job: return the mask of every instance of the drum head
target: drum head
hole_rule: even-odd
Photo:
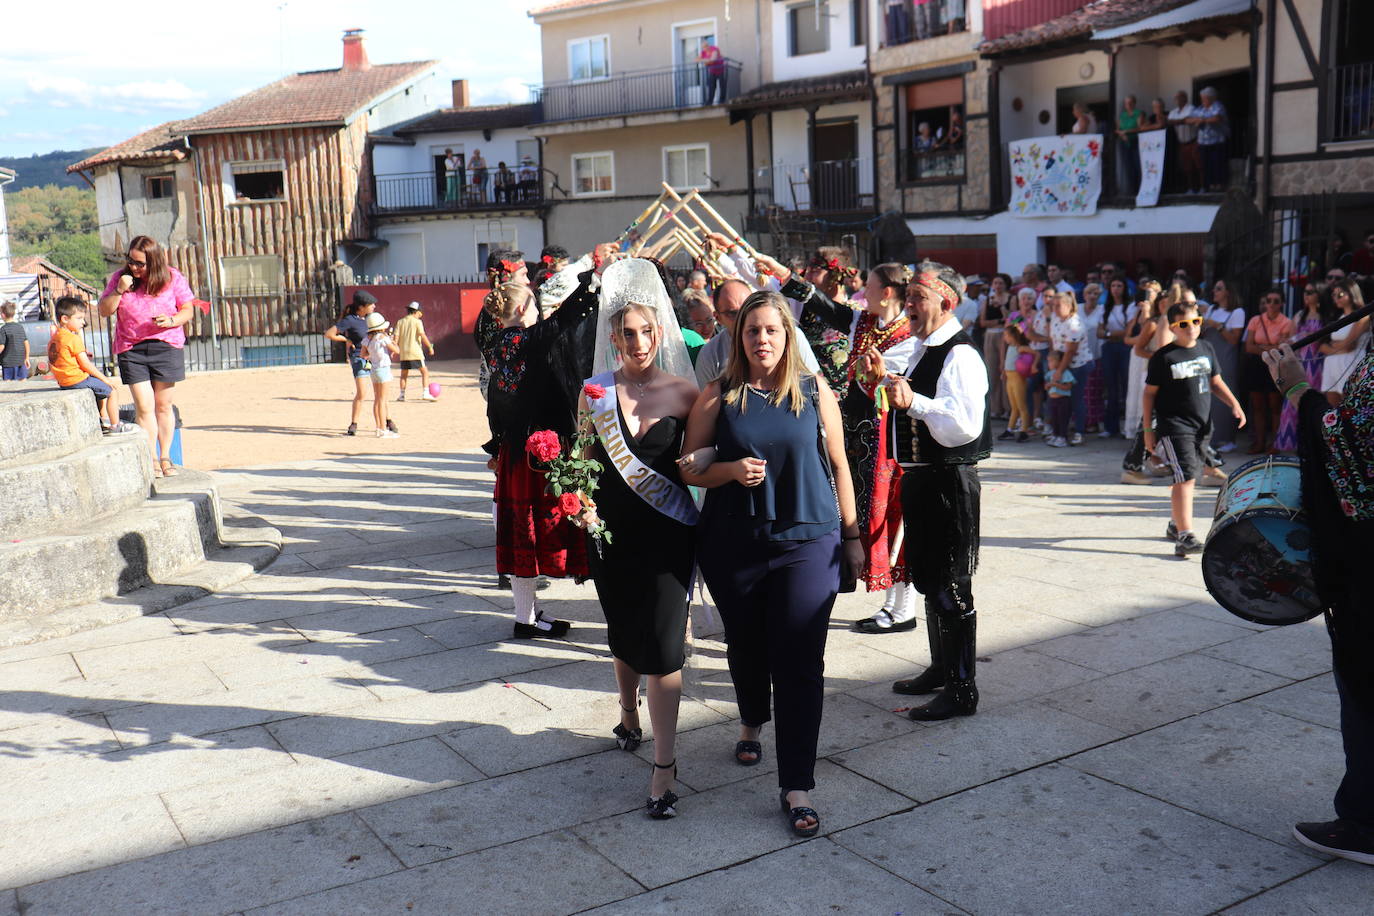
[[[1283,512],[1250,512],[1211,532],[1202,559],[1202,570],[1206,588],[1222,607],[1248,621],[1271,625],[1286,625],[1304,622],[1320,614],[1324,610],[1316,593],[1311,565],[1310,531],[1304,523]]]

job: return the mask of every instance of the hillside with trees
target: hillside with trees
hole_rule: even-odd
[[[17,180],[5,188],[7,194],[27,188],[51,185],[90,188],[81,175],[65,173],[66,168],[103,149],[99,147],[91,149],[74,151],[57,151],[25,157],[0,157],[0,166],[14,170],[17,174]]]
[[[40,255],[85,282],[98,286],[103,283],[106,267],[101,251],[98,233],[98,218],[94,191],[87,188],[49,184],[6,193],[5,200],[11,239],[11,251],[14,256]]]

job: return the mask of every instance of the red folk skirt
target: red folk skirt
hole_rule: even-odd
[[[867,591],[880,591],[909,580],[901,547],[902,518],[900,497],[902,470],[887,450],[887,414],[875,413],[862,417],[844,417],[845,444],[853,481],[861,540],[867,554],[867,566],[859,573]]]
[[[498,455],[494,499],[496,510],[496,567],[498,573],[522,577],[584,577],[588,574],[586,534],[567,521],[557,508],[557,498],[547,493],[545,474],[530,467],[525,451],[503,444]]]

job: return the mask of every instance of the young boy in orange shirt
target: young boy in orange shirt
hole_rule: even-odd
[[[82,335],[87,319],[87,305],[79,299],[74,297],[60,297],[55,304],[58,328],[49,341],[48,359],[54,378],[62,389],[86,388],[92,391],[96,399],[98,415],[103,408],[105,415],[100,422],[105,433],[125,431],[130,425],[120,423],[116,400],[112,395],[116,383],[102,374],[86,354]]]

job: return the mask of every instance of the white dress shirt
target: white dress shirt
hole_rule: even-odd
[[[947,355],[938,379],[935,396],[929,397],[916,393],[907,412],[913,418],[924,422],[935,441],[949,449],[973,442],[983,431],[986,396],[989,388],[988,372],[982,357],[973,346],[953,346]],[[961,325],[952,315],[925,340],[913,335],[914,347],[906,369],[908,375],[920,361],[928,347],[942,345],[961,330]]]

